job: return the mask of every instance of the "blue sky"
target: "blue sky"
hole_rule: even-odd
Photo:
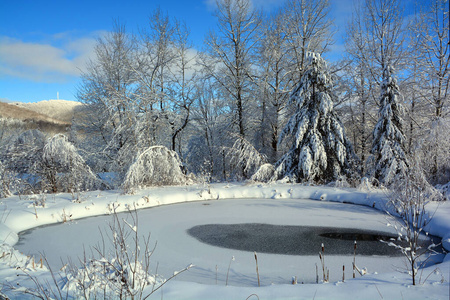
[[[81,70],[92,53],[96,37],[112,29],[113,20],[117,19],[126,24],[127,30],[136,32],[140,28],[145,27],[152,12],[159,7],[170,16],[185,21],[191,30],[191,37],[195,48],[201,48],[205,34],[216,26],[213,14],[215,0],[131,0],[127,1],[105,0],[70,0],[50,1],[28,0],[0,0],[0,99],[13,101],[36,102],[41,100],[56,99],[58,91],[60,99],[74,100]],[[335,54],[343,50],[342,37],[345,25],[351,14],[353,0],[331,0],[332,8],[331,13],[339,30],[335,37],[338,42],[332,47]],[[253,0],[254,5],[259,6],[269,12],[283,1],[279,0]]]

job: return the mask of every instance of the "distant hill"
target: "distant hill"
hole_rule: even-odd
[[[35,103],[8,103],[0,102],[0,117],[23,121],[26,125],[27,128],[38,128],[43,131],[51,133],[65,132],[70,125],[75,112],[76,108],[82,106],[82,104],[74,101],[56,100],[51,100],[47,101],[43,101]]]
[[[82,106],[83,104],[74,101],[60,100],[45,100],[40,102],[32,103],[14,103],[17,105],[36,112],[40,114],[45,115],[53,119],[58,120],[64,122],[71,123],[76,108]]]

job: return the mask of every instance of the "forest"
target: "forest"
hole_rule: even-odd
[[[182,184],[193,182],[256,181],[271,182],[275,181],[356,186],[363,180],[372,185],[389,187],[412,174],[434,186],[447,184],[450,180],[449,54],[449,2],[444,0],[425,0],[417,4],[413,15],[407,16],[401,0],[369,0],[357,2],[346,28],[344,52],[340,60],[325,60],[335,40],[335,26],[330,16],[330,3],[326,0],[286,0],[280,8],[269,13],[254,8],[249,0],[217,0],[216,27],[205,36],[203,45],[193,45],[188,25],[158,9],[152,12],[145,27],[131,30],[119,21],[114,21],[114,30],[98,38],[95,48],[95,58],[88,61],[77,90],[77,99],[85,105],[78,108],[69,128],[65,132],[54,135],[40,129],[29,129],[25,123],[6,118],[0,119],[0,198],[15,194],[70,192],[122,188],[127,192],[143,186]]]

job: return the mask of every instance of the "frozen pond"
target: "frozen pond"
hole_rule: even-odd
[[[325,243],[325,260],[330,272],[331,281],[342,280],[342,266],[345,265],[346,278],[350,278],[352,273],[353,249],[351,237],[345,241],[349,246],[338,247],[333,244],[330,234],[364,232],[378,233],[386,236],[395,235],[392,227],[387,227],[386,215],[376,210],[367,207],[338,203],[298,199],[281,200],[267,199],[245,199],[243,200],[223,200],[187,203],[163,206],[138,211],[138,231],[141,237],[151,233],[151,246],[158,242],[152,257],[151,272],[157,272],[166,278],[191,263],[197,266],[179,276],[175,279],[210,284],[224,284],[230,266],[228,284],[242,286],[256,284],[255,262],[253,251],[257,251],[260,276],[262,285],[290,283],[292,276],[297,276],[300,282],[315,282],[316,263],[320,267],[319,254],[321,243]],[[110,234],[109,225],[112,221],[112,216],[100,216],[35,229],[21,233],[20,240],[15,247],[24,253],[39,256],[44,253],[50,265],[56,271],[68,261],[77,262],[86,254],[88,258],[96,254],[94,247],[103,247],[102,236],[107,245]],[[391,272],[405,267],[403,258],[383,251],[363,254],[362,245],[361,251],[357,250],[356,263],[359,268],[367,267],[368,272]],[[209,238],[222,235],[222,240],[226,240],[226,230],[237,232],[247,241],[258,232],[260,237],[266,236],[268,240],[258,239],[259,246],[249,246],[245,248],[228,247],[201,240],[200,233],[209,232]],[[287,249],[305,248],[309,249],[307,253],[292,253],[280,251],[265,251],[264,247],[271,245]],[[314,229],[315,239],[296,238],[299,229],[304,227]],[[132,221],[128,213],[122,213],[118,218]],[[378,242],[373,242],[371,248],[385,246]]]

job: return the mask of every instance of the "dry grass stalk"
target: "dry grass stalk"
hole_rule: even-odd
[[[324,250],[325,248],[323,243],[322,242],[321,248],[321,252],[319,252],[319,257],[321,262],[323,275],[323,282],[328,282],[329,280],[329,270],[326,268],[324,258]]]
[[[260,287],[260,281],[259,272],[258,265],[257,254],[258,253],[254,252],[254,255],[256,263],[256,270],[258,283],[258,287]]]
[[[353,278],[357,277],[356,276],[356,255],[357,243],[355,239],[354,244],[354,251],[353,266]]]

